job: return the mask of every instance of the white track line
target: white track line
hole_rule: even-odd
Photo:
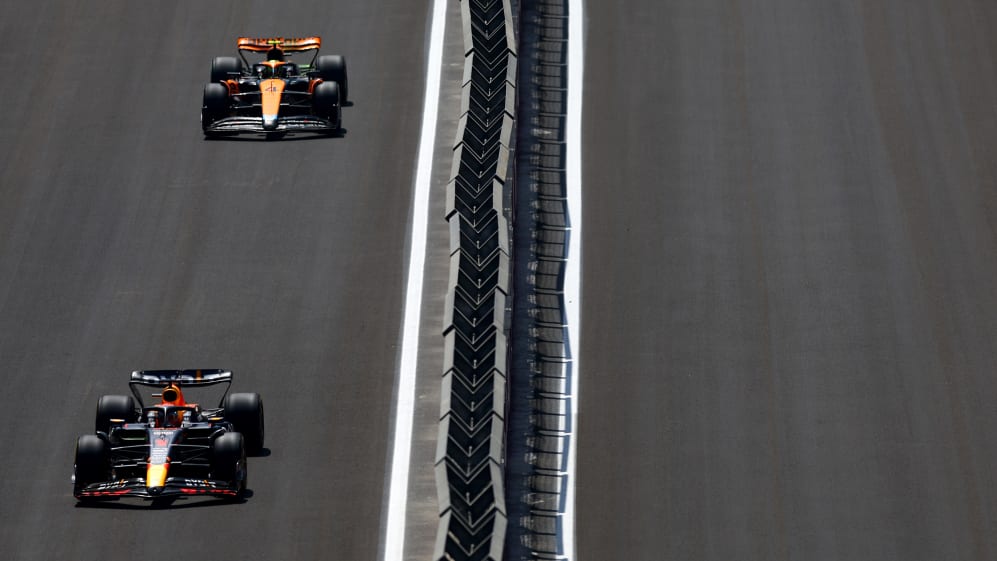
[[[584,11],[583,0],[569,0],[568,45],[568,88],[566,130],[566,184],[570,234],[565,275],[564,294],[571,363],[570,391],[568,396],[570,405],[570,436],[568,451],[566,497],[562,525],[563,551],[565,560],[576,561],[575,526],[576,453],[578,440],[578,409],[580,373],[580,349],[579,344],[580,322],[580,272],[582,229],[581,118],[584,60]]]
[[[447,0],[434,0],[428,57],[423,119],[414,189],[411,238],[401,352],[398,373],[398,390],[395,417],[394,438],[387,509],[383,561],[399,561],[403,560],[412,432],[413,428],[419,335],[425,262],[429,198],[441,79],[442,58]]]

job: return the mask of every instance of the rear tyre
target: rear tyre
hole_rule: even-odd
[[[265,429],[263,404],[259,393],[234,393],[227,396],[223,405],[225,419],[232,423],[234,430],[242,434],[245,440],[246,451],[251,455],[257,455],[262,452],[264,445],[264,435]]]
[[[134,400],[131,396],[119,395],[105,395],[98,400],[95,423],[95,431],[100,432],[109,433],[112,419],[119,419],[125,422],[133,422],[137,421],[137,412],[135,407]]]
[[[76,447],[74,466],[74,495],[78,493],[89,484],[103,482],[110,479],[110,472],[108,458],[108,447],[105,441],[95,435],[84,435],[79,438]],[[121,397],[119,396],[104,396],[108,397]]]
[[[240,495],[245,489],[248,477],[248,469],[246,459],[246,450],[243,435],[237,432],[227,432],[215,439],[212,444],[211,473],[211,478],[237,484]]]
[[[211,124],[218,120],[227,116],[229,107],[229,95],[228,88],[224,85],[220,83],[208,83],[204,88],[201,118],[202,129],[206,131]]]
[[[234,57],[215,57],[212,62],[211,71],[211,77],[210,82],[215,83],[221,82],[234,77],[233,73],[241,73],[242,66],[239,60]]]
[[[319,77],[326,81],[333,81],[339,84],[341,96],[340,102],[344,104],[348,101],[348,86],[346,61],[344,57],[340,55],[325,55],[317,57],[315,66]]]

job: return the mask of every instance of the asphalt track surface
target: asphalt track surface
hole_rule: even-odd
[[[989,560],[997,558],[997,107],[997,4],[989,0],[630,0],[623,2],[586,2],[586,64],[584,97],[582,315],[577,497],[578,560]]]
[[[0,63],[9,70],[0,85],[4,116],[0,121],[0,362],[2,381],[3,460],[0,466],[0,557],[12,560],[67,559],[129,560],[154,554],[184,559],[376,559],[381,533],[412,185],[422,110],[429,2],[370,0],[362,2],[85,2],[61,1],[6,2],[0,10]],[[124,393],[132,369],[224,367],[236,372],[234,391],[260,391],[266,406],[268,455],[250,460],[250,497],[242,504],[177,503],[169,510],[121,502],[110,508],[75,508],[69,479],[76,436],[91,431],[95,402],[101,394]],[[351,106],[345,108],[343,138],[204,141],[198,123],[201,94],[212,56],[233,54],[237,35],[323,35],[325,53],[343,53],[349,61]]]

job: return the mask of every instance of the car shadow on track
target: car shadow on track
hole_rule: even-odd
[[[178,509],[197,508],[244,504],[253,496],[253,491],[247,488],[239,499],[232,499],[209,497],[172,497],[160,499],[144,500],[137,502],[133,499],[110,500],[78,501],[75,506],[80,509],[135,510],[166,509]]]

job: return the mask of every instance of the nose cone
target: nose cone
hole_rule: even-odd
[[[147,487],[147,491],[150,495],[157,496],[162,494],[164,487],[159,486],[161,487]]]
[[[167,476],[167,465],[163,464],[150,464],[147,469],[146,485],[151,494],[152,490],[158,488],[160,492],[165,485],[165,481]]]
[[[284,81],[279,79],[271,79],[260,82],[261,104],[263,123],[263,129],[269,131],[276,130],[277,124],[277,117],[280,111],[280,104],[283,91],[285,87]]]

